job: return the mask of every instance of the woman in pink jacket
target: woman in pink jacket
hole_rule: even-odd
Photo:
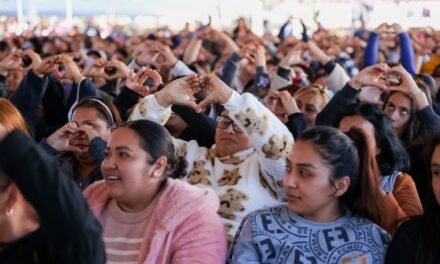
[[[91,185],[84,193],[93,211],[103,226],[103,233],[108,263],[224,263],[227,250],[227,245],[225,231],[216,212],[219,206],[218,196],[213,192],[199,189],[181,181],[172,179],[180,176],[184,171],[183,163],[176,159],[171,137],[163,127],[150,121],[144,120],[128,123],[114,131],[108,143],[106,157],[102,164],[101,170],[104,180]]]

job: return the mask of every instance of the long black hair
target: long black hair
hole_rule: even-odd
[[[440,147],[440,135],[437,135],[432,138],[425,154],[426,166],[429,173],[427,184],[427,189],[424,208],[424,214],[420,216],[419,227],[420,232],[418,232],[419,239],[419,243],[417,244],[416,251],[417,260],[421,263],[431,264],[438,263],[440,256],[438,249],[440,242],[440,206],[435,196],[432,184],[433,173],[431,169],[431,163],[434,152],[437,147]]]
[[[406,171],[409,169],[410,163],[409,157],[407,152],[383,111],[379,109],[376,105],[369,103],[362,103],[358,104],[354,104],[347,107],[338,117],[335,123],[335,127],[339,127],[342,120],[346,117],[355,116],[359,116],[365,119],[372,124],[375,130],[375,138],[377,146],[380,148],[380,152],[376,157],[378,165],[383,176],[390,175],[395,171]]]
[[[410,117],[406,124],[404,125],[402,134],[399,137],[408,153],[410,158],[410,168],[407,172],[412,176],[415,183],[423,205],[425,204],[424,197],[426,193],[426,183],[427,174],[425,163],[425,158],[422,154],[428,141],[432,136],[430,125],[423,122],[416,112],[417,110],[414,100],[410,98],[411,104]],[[394,91],[389,94],[384,103],[384,109],[387,107],[389,99],[392,96],[396,93],[400,93],[402,92]],[[402,94],[409,98],[409,96],[403,93]]]
[[[416,114],[417,109],[414,100],[407,95],[398,91],[394,91],[389,93],[384,102],[383,107],[384,112],[388,104],[389,98],[396,93],[400,93],[408,97],[411,101],[410,118],[404,126],[402,135],[399,137],[409,152],[414,148],[426,144],[426,138],[429,138],[430,134],[427,128],[427,124],[424,124]]]

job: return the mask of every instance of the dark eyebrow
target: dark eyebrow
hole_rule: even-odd
[[[409,113],[409,109],[406,107],[400,107],[400,109],[399,107],[400,111],[408,111]]]
[[[433,162],[435,163],[431,163],[431,167],[440,167],[440,163],[439,163]]]
[[[307,104],[306,107],[311,107],[315,109],[316,111],[317,109],[317,107],[315,105],[311,104]]]
[[[121,150],[132,151],[129,147],[121,146],[117,146],[119,147],[115,147],[115,149],[120,151]]]
[[[300,167],[312,169],[315,169],[316,171],[317,167],[312,164],[308,163],[297,163],[297,166]]]
[[[92,120],[85,120],[81,122],[83,123],[81,124],[88,124],[93,123],[91,124],[96,124],[96,121]],[[80,124],[76,121],[71,121],[74,122],[79,128]]]
[[[94,120],[86,120],[82,122],[85,124],[91,124],[89,123],[93,124],[96,124],[96,121]]]

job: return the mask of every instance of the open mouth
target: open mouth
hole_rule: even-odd
[[[74,145],[82,151],[88,148],[88,145],[84,144],[77,144],[79,145]]]
[[[111,175],[107,176],[104,178],[108,181],[119,181],[121,178],[117,176]]]

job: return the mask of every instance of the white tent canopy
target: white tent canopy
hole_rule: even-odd
[[[352,19],[358,19],[362,13],[364,19],[368,20],[368,24],[373,27],[381,22],[397,22],[409,26],[431,26],[440,28],[440,19],[433,19],[440,16],[440,1],[378,0],[262,0],[164,0],[157,1],[147,0],[17,0],[0,0],[0,15],[16,16],[35,23],[39,16],[52,16],[65,17],[68,22],[72,22],[72,17],[81,16],[103,16],[110,18],[117,16],[125,16],[136,19],[140,17],[149,17],[160,19],[160,24],[169,25],[173,27],[182,26],[186,22],[193,22],[194,20],[207,21],[208,14],[212,16],[215,24],[224,25],[229,25],[240,16],[248,18],[254,30],[260,31],[262,20],[267,19],[274,25],[280,25],[290,15],[303,18],[306,22],[313,23],[313,15],[319,13],[318,19],[325,27],[350,27]],[[365,15],[366,4],[371,12]]]

